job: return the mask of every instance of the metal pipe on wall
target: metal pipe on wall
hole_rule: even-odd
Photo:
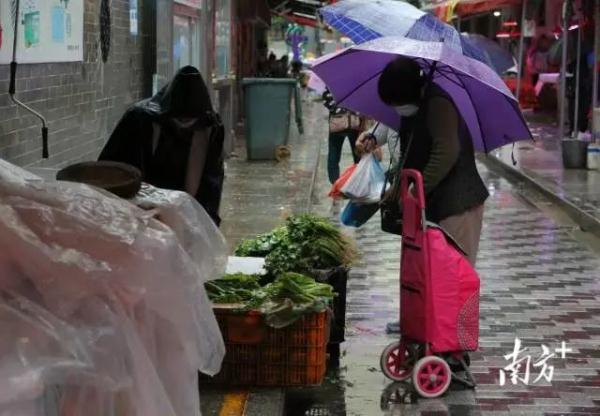
[[[600,131],[600,124],[599,126],[595,115],[598,104],[598,97],[599,77],[598,73],[599,69],[600,43],[600,0],[594,0],[594,22],[595,26],[594,37],[594,55],[593,78],[592,105],[593,110],[592,117],[592,126],[594,138],[597,139]]]
[[[577,137],[579,130],[579,110],[580,102],[579,104],[580,90],[580,80],[581,58],[582,29],[580,26],[577,30],[577,46],[576,69],[576,74],[574,74],[576,82],[575,86],[575,90],[574,115],[574,125],[572,133],[574,137]]]
[[[522,10],[520,30],[520,34],[518,52],[518,60],[516,92],[515,96],[519,103],[521,88],[523,71],[524,51],[524,38],[525,32],[526,12],[527,0],[522,0]]]
[[[48,130],[46,118],[40,113],[21,101],[16,96],[17,72],[18,67],[17,58],[17,51],[19,34],[20,16],[20,0],[16,0],[14,4],[14,26],[13,41],[12,60],[10,66],[9,97],[16,106],[21,108],[32,114],[42,122],[42,156],[45,160],[49,157],[48,140]]]
[[[568,28],[571,15],[570,0],[564,0],[562,13],[563,19],[563,42],[561,62],[560,81],[560,90],[559,95],[561,99],[560,105],[559,124],[559,138],[564,138],[566,99],[566,72],[567,56],[568,34]]]

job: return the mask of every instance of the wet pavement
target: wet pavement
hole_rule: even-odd
[[[268,232],[292,213],[304,212],[310,209],[311,185],[314,181],[314,175],[319,153],[319,143],[317,139],[321,133],[325,115],[305,97],[303,114],[306,134],[300,136],[295,122],[291,123],[289,142],[290,158],[284,158],[280,161],[247,161],[245,143],[242,136],[238,137],[233,156],[227,161],[226,176],[221,207],[221,214],[223,221],[221,228],[227,238],[231,248],[241,239],[255,236],[260,233]]]
[[[541,415],[600,414],[600,263],[598,256],[572,235],[573,225],[561,223],[534,205],[541,197],[526,189],[515,186],[480,165],[481,173],[492,193],[487,205],[478,265],[482,286],[480,305],[480,351],[471,354],[471,369],[478,383],[476,391],[466,390],[456,384],[442,399],[427,400],[415,397],[409,384],[392,383],[384,377],[379,368],[380,355],[385,346],[397,339],[384,333],[385,323],[397,319],[399,282],[399,242],[398,237],[381,232],[378,215],[359,230],[348,230],[356,239],[363,254],[363,260],[352,272],[348,288],[347,341],[343,346],[339,367],[331,366],[325,385],[318,388],[288,390],[286,405],[286,416],[342,415]],[[528,385],[499,385],[499,373],[509,362],[503,357],[514,350],[515,337],[519,337],[531,356],[531,378]],[[553,381],[533,383],[542,367],[532,367],[542,354],[542,345],[546,345],[553,354],[563,340],[572,351],[562,360],[559,353],[546,363],[554,367]],[[320,168],[314,212],[336,218],[340,207],[333,207],[325,195],[328,189],[324,164]]]
[[[492,194],[487,204],[478,268],[482,284],[480,307],[480,351],[472,354],[471,368],[479,385],[474,392],[455,385],[442,399],[427,400],[416,397],[409,385],[389,382],[378,369],[380,355],[385,346],[397,338],[384,333],[385,323],[398,318],[398,304],[400,243],[397,237],[380,231],[378,214],[360,230],[347,230],[355,237],[363,254],[362,262],[352,271],[348,289],[347,335],[338,367],[332,364],[325,384],[319,388],[291,389],[286,392],[285,414],[289,416],[398,415],[600,415],[600,263],[598,254],[591,251],[579,240],[572,224],[563,223],[544,209],[539,209],[541,197],[520,186],[516,186],[481,165],[481,172]],[[311,106],[305,112],[307,133],[305,137],[292,136],[292,158],[284,163],[261,162],[248,164],[243,157],[229,162],[228,175],[229,179],[224,200],[224,230],[232,245],[240,238],[269,230],[283,219],[287,212],[306,210],[320,140],[325,140],[326,123],[320,106]],[[515,337],[519,337],[532,357],[530,385],[499,385],[499,373],[509,362],[503,357],[513,351]],[[328,188],[325,169],[325,146],[321,146],[321,156],[312,208],[314,212],[336,219],[341,207],[333,207],[326,195]],[[542,353],[542,345],[546,345],[554,353],[563,340],[571,350],[563,361],[558,354],[547,362],[554,367],[553,381],[532,383],[542,368],[532,367]]]
[[[600,223],[600,170],[570,169],[564,169],[562,163],[562,156],[561,143],[557,135],[557,126],[555,122],[544,122],[539,119],[529,123],[536,142],[521,142],[515,145],[514,154],[517,164],[514,168],[530,177],[553,193],[572,204],[583,212],[594,218]],[[513,167],[511,155],[512,146],[508,146],[492,154],[509,166]]]

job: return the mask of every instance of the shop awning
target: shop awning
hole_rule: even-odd
[[[423,9],[432,12],[439,18],[444,21],[448,21],[455,17],[464,17],[476,14],[483,13],[510,6],[521,4],[522,0],[442,0],[440,1],[433,1],[425,5]]]
[[[273,14],[284,17],[288,20],[295,22],[301,25],[310,26],[315,26],[319,24],[318,9],[336,1],[334,0],[269,0],[269,5]]]

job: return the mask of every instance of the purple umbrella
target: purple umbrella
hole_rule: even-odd
[[[382,102],[378,96],[377,87],[380,75],[387,64],[399,56],[414,58],[421,66],[425,73],[432,73],[432,80],[450,95],[466,123],[475,147],[479,151],[489,152],[499,147],[521,140],[533,138],[519,108],[519,104],[500,77],[487,65],[465,56],[440,42],[424,42],[401,37],[383,37],[363,44],[357,45],[318,60],[312,69],[327,85],[340,106],[365,114],[393,128],[398,128],[401,121],[400,117],[393,109]]]

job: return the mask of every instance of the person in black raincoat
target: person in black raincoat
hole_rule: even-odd
[[[134,104],[124,115],[116,127],[100,155],[99,160],[105,160],[123,162],[134,166],[142,171],[143,181],[160,188],[184,191],[192,195],[205,209],[216,224],[220,224],[219,211],[224,175],[224,158],[223,151],[224,129],[219,117],[213,108],[207,87],[199,71],[195,67],[187,66],[178,71],[171,82],[153,97]]]

